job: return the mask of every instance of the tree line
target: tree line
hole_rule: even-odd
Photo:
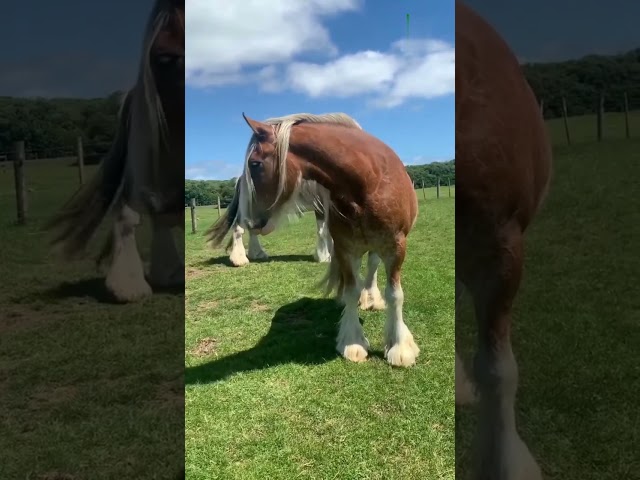
[[[46,99],[42,98],[0,97],[0,155],[6,155],[11,152],[15,141],[24,140],[28,158],[56,158],[75,155],[77,137],[82,136],[86,163],[98,162],[108,150],[116,130],[118,113],[123,92],[115,92],[105,98],[85,99],[61,98]]]
[[[600,94],[604,94],[604,110],[608,112],[624,112],[624,94],[627,93],[629,109],[634,110],[640,109],[640,48],[617,55],[590,55],[580,59],[549,63],[531,63],[522,65],[524,73],[539,101],[544,100],[544,118],[556,118],[562,116],[562,97],[566,99],[568,115],[573,116],[595,113],[599,102]]]
[[[197,205],[217,205],[218,197],[222,208],[226,207],[232,199],[235,192],[235,186],[236,178],[228,180],[185,180],[185,205],[190,205],[191,199],[195,197]],[[438,162],[422,165],[415,165],[407,166],[407,171],[413,182],[416,188],[421,188],[424,182],[424,187],[430,187],[435,186],[439,178],[442,185],[446,185],[450,181],[453,186],[455,183],[455,159],[447,162]]]
[[[106,151],[115,133],[117,116],[123,92],[115,92],[105,98],[81,99],[55,98],[56,99],[0,97],[0,156],[10,153],[15,141],[24,140],[27,151],[27,158],[51,158],[75,155],[76,137],[82,136],[85,147],[85,162],[91,163],[99,160]],[[544,100],[544,112],[546,119],[562,116],[562,97],[566,98],[569,115],[580,115],[594,112],[600,93],[604,93],[605,111],[622,111],[624,107],[624,92],[628,94],[629,110],[640,109],[640,48],[622,54],[606,56],[592,55],[576,60],[547,63],[531,63],[523,65],[523,71],[539,100]],[[430,177],[422,175],[426,183]]]

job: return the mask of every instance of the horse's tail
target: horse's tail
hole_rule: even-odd
[[[240,179],[236,183],[234,197],[224,213],[205,233],[209,245],[213,247],[219,247],[224,238],[229,231],[236,220],[239,208],[240,184]],[[227,250],[231,244],[227,245]]]
[[[335,254],[332,254],[330,262],[327,271],[323,278],[318,282],[317,287],[323,289],[325,298],[335,292],[337,298],[340,299],[344,293],[345,285],[344,279],[337,260]]]
[[[101,163],[96,173],[89,182],[82,186],[68,201],[54,217],[46,223],[45,230],[53,233],[51,245],[62,253],[65,258],[70,258],[82,253],[106,216],[121,196],[124,185],[127,152],[128,130],[131,101],[131,92],[128,92],[124,99],[119,115],[119,122],[115,138],[106,157]]]

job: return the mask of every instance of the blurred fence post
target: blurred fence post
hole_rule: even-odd
[[[451,197],[451,180],[452,179],[448,178],[448,196]]]
[[[25,146],[24,141],[16,141],[14,144],[14,155],[13,162],[14,170],[15,188],[17,211],[17,222],[20,226],[26,224],[26,219],[27,203],[24,171],[25,153]]]
[[[599,96],[597,108],[597,114],[596,118],[597,124],[597,140],[601,142],[603,135],[603,125],[602,125],[604,113],[604,94],[601,92]]]
[[[627,139],[630,139],[629,117],[628,96],[626,90],[624,93],[624,102],[625,124],[625,134]]]
[[[571,145],[571,141],[568,122],[567,106],[566,101],[566,99],[563,95],[562,100],[562,107],[565,132],[568,144]]]
[[[191,202],[191,207],[190,205],[191,215],[192,232],[194,235],[197,231],[197,227],[196,208],[196,199],[192,197]]]
[[[437,199],[441,198],[440,197],[440,177],[437,177],[436,192]]]
[[[422,183],[423,197],[426,201],[426,192],[424,184],[424,180],[423,178]]]
[[[77,161],[78,167],[79,181],[80,185],[84,185],[84,155],[82,137],[78,135],[77,140]]]
[[[220,197],[218,194],[217,199],[217,205],[218,217],[222,216],[221,215],[221,204]]]

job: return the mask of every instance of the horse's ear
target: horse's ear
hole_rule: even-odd
[[[251,119],[242,113],[243,117],[253,132],[258,136],[260,141],[264,142],[268,141],[272,141],[272,128],[267,124]]]

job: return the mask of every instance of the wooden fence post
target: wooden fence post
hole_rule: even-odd
[[[437,181],[436,190],[437,199],[441,198],[440,197],[440,177],[437,177]]]
[[[217,205],[218,217],[222,216],[221,215],[221,204],[220,197],[218,194],[217,199]]]
[[[627,139],[630,139],[629,117],[628,96],[626,90],[624,93],[624,102],[625,124],[625,134]]]
[[[14,145],[14,157],[13,161],[14,169],[15,187],[17,211],[17,222],[20,226],[26,224],[26,218],[27,204],[25,180],[24,173],[25,151],[25,146],[24,141],[17,141]]]
[[[77,161],[78,165],[79,181],[80,185],[84,185],[84,157],[82,137],[78,135],[77,140]]]
[[[452,179],[448,178],[448,196],[451,197],[451,180]]]
[[[192,197],[191,202],[191,207],[190,205],[191,215],[192,232],[194,235],[197,231],[197,227],[196,208],[196,199]]]
[[[568,144],[571,145],[570,132],[569,133],[568,119],[567,108],[566,99],[563,95],[562,99],[562,103],[563,117],[566,136]]]
[[[426,192],[424,184],[424,179],[422,179],[422,187],[423,193],[423,197],[426,201]]]
[[[604,112],[604,94],[601,92],[599,96],[597,110],[597,140],[600,141],[602,140],[603,132],[602,124]]]

